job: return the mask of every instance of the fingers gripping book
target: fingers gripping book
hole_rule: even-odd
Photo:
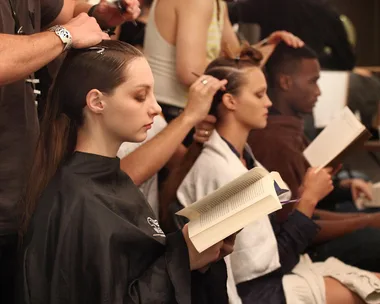
[[[191,205],[183,209],[175,214],[189,218],[188,228],[189,236],[195,247],[199,252],[203,251],[222,240],[235,233],[254,221],[271,213],[282,208],[282,204],[288,202],[281,202],[280,196],[289,190],[277,172],[269,172],[263,168],[256,167],[210,194]]]

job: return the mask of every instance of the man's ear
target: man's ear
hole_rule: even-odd
[[[101,113],[104,109],[105,105],[104,98],[105,97],[103,93],[96,89],[93,89],[87,93],[86,98],[86,104],[89,110],[94,113]]]
[[[291,87],[293,83],[291,76],[283,74],[282,73],[279,77],[279,85],[281,90],[286,91],[290,90]]]
[[[235,98],[232,94],[228,93],[227,93],[222,96],[222,102],[223,104],[228,110],[233,111],[235,110],[237,106],[237,102]]]

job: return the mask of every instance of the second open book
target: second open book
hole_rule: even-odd
[[[262,168],[256,168],[252,169],[243,175],[220,188],[193,204],[176,213],[191,220],[188,225],[189,236],[196,249],[201,252],[238,231],[254,221],[282,208],[279,196],[288,191],[288,189],[277,172],[269,172]]]
[[[365,127],[355,116],[348,107],[345,107],[314,140],[305,150],[303,154],[306,159],[312,167],[318,167],[322,168],[330,166],[334,167],[342,162],[343,158],[357,148],[363,145],[371,136]]]

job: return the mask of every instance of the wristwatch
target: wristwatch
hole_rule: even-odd
[[[54,32],[61,40],[64,45],[64,52],[72,47],[72,37],[70,33],[65,27],[58,25],[57,25],[48,29],[48,31]]]

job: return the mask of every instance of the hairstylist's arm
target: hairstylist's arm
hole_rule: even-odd
[[[96,7],[92,14],[96,19],[102,28],[108,28],[117,26],[127,21],[135,20],[139,15],[141,11],[140,8],[140,4],[138,0],[123,0],[126,8],[128,9],[123,13],[114,5],[107,2],[107,0],[100,0],[99,4]],[[81,13],[87,13],[93,5],[86,3],[77,3],[74,12],[74,16],[75,16]]]
[[[169,160],[177,150],[185,137],[194,126],[206,118],[209,111],[214,94],[226,84],[226,80],[221,81],[210,76],[202,76],[190,87],[188,104],[182,113],[168,125],[165,129],[150,140],[128,155],[121,160],[121,169],[129,174],[136,185],[140,185],[159,171]],[[201,81],[205,79],[209,80],[205,86]]]
[[[194,0],[189,1],[178,1],[178,17],[176,41],[176,70],[179,81],[188,87],[198,78],[191,73],[202,74],[208,64],[206,56],[207,40],[207,35],[212,16],[214,1]]]
[[[0,85],[4,85],[24,78],[46,65],[61,54],[64,48],[63,44],[59,37],[54,32],[44,32],[32,35],[16,35],[0,34]],[[99,26],[94,19],[89,17],[85,14],[81,14],[63,26],[71,33],[74,48],[82,48],[89,47],[98,43],[103,39],[109,39],[108,35],[102,32]]]
[[[206,118],[199,123],[195,125],[195,132],[193,136],[194,141],[200,144],[207,142],[213,131],[215,129],[216,117],[212,115],[208,115]],[[188,150],[183,144],[180,144],[176,151],[164,167],[168,168],[171,172],[175,168],[179,166],[182,162]]]
[[[227,4],[225,4],[224,9],[225,9],[224,16],[224,25],[222,35],[222,51],[232,51],[234,54],[239,52],[240,47],[240,43],[232,27],[229,17]]]

